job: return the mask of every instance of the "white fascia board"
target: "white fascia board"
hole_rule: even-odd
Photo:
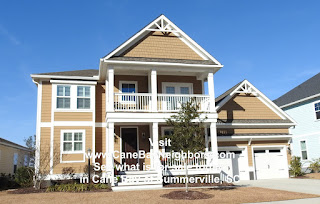
[[[48,75],[36,75],[32,74],[30,75],[34,80],[35,78],[48,79],[52,78],[59,79],[73,79],[88,80],[99,80],[99,76],[88,77],[76,76],[64,76]]]
[[[81,84],[88,85],[95,85],[98,83],[95,81],[77,81],[61,80],[50,80],[51,83],[60,84],[79,84],[83,85]]]
[[[282,140],[280,139],[289,140],[293,137],[290,135],[268,135],[266,136],[217,136],[218,141],[246,141],[250,140],[254,141],[269,140]]]
[[[297,104],[317,97],[320,97],[320,93],[318,94],[317,94],[304,98],[290,103],[280,106],[281,109],[284,108]]]
[[[109,64],[123,64],[140,65],[146,65],[163,66],[168,66],[173,67],[171,66],[178,67],[188,67],[195,68],[193,67],[208,68],[221,68],[224,66],[222,65],[214,65],[196,64],[190,64],[178,63],[160,62],[152,62],[134,61],[124,61],[110,60],[106,59],[103,61]]]
[[[296,125],[293,123],[251,123],[253,124],[247,123],[226,123],[220,124],[222,123],[217,123],[217,126],[224,127],[228,127],[232,128],[237,127],[268,127],[268,125],[271,129],[273,126],[290,127]]]

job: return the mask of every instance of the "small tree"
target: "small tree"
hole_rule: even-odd
[[[304,175],[303,174],[303,173],[301,169],[302,164],[301,163],[301,158],[299,157],[293,156],[290,162],[291,168],[290,166],[290,170],[291,174],[295,177]]]
[[[173,127],[173,134],[165,137],[171,140],[171,150],[178,152],[190,152],[195,153],[200,151],[204,151],[205,147],[205,137],[204,128],[203,122],[208,118],[200,119],[199,105],[194,101],[196,100],[192,100],[181,104],[181,108],[179,112],[175,115],[173,115],[166,121],[168,125]],[[185,166],[186,188],[186,192],[188,192],[188,158],[183,158]]]
[[[35,156],[36,144],[36,135],[32,135],[34,136],[30,136],[26,139],[24,139],[24,141],[28,149],[29,148],[31,151],[30,156],[33,157]]]
[[[311,168],[314,173],[319,173],[320,171],[320,158],[316,159],[313,159],[312,163],[310,164],[309,168]]]

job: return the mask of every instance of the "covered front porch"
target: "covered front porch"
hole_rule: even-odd
[[[162,178],[162,176],[184,175],[185,171],[184,163],[182,158],[170,157],[171,151],[168,143],[164,146],[159,145],[159,140],[165,140],[165,136],[171,133],[172,129],[163,122],[137,123],[109,122],[106,129],[107,136],[107,153],[112,156],[107,157],[106,161],[107,169],[106,176],[113,178],[123,176],[127,179],[131,178],[136,181],[140,179],[144,179],[149,174],[156,178]],[[218,155],[216,133],[216,123],[212,122],[213,123],[206,123],[205,136],[205,142],[204,153],[188,159],[188,170],[190,175],[213,174],[218,174],[222,171],[227,171],[228,168],[226,164],[229,160],[218,159]],[[138,156],[144,155],[144,158],[131,158],[132,154]],[[209,135],[215,135],[212,137]]]

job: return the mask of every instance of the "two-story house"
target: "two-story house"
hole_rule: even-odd
[[[296,121],[297,125],[295,128],[290,129],[292,136],[292,141],[291,145],[292,151],[292,155],[301,157],[303,168],[307,168],[312,160],[320,158],[320,147],[319,149],[320,141],[320,72],[318,74],[309,79],[288,92],[277,99],[274,102]]]
[[[216,99],[214,89],[214,74],[224,66],[194,41],[166,17],[161,15],[100,60],[99,70],[85,70],[35,74],[30,75],[38,87],[37,126],[37,145],[41,150],[36,156],[39,163],[42,151],[49,151],[51,157],[49,178],[58,179],[64,167],[73,167],[80,176],[83,172],[83,167],[88,163],[84,153],[90,148],[93,153],[100,152],[115,153],[115,155],[92,160],[106,166],[102,176],[113,178],[115,173],[125,175],[130,186],[150,184],[162,187],[162,176],[181,175],[185,172],[173,167],[181,166],[182,162],[175,160],[161,160],[156,155],[167,150],[158,146],[159,139],[170,133],[172,128],[166,125],[166,120],[178,111],[182,103],[193,100],[198,104],[201,117],[206,119],[205,151],[213,153],[209,158],[193,158],[188,166],[190,175],[199,174],[219,174],[222,170],[230,175],[239,174],[241,179],[252,179],[288,177],[288,162],[287,145],[291,137],[288,133],[288,128],[295,124],[284,112],[246,80],[241,82]],[[153,154],[149,159],[120,158],[121,153],[132,153],[141,150]],[[136,171],[114,172],[115,164],[140,164]],[[236,156],[232,159],[218,158],[218,152],[233,152]],[[58,152],[58,164],[54,163],[55,152]],[[208,83],[208,95],[205,94],[204,83]],[[165,170],[158,170],[160,166],[167,166]],[[145,169],[143,165],[149,165],[151,169]],[[205,168],[216,165],[220,168]]]

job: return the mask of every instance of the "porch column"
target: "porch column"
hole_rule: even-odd
[[[205,150],[207,153],[209,149],[208,144],[209,143],[208,138],[208,128],[206,124],[205,127]]]
[[[210,136],[211,146],[211,150],[213,154],[213,161],[216,165],[217,164],[218,158],[218,154],[217,156],[218,151],[217,136],[216,124],[217,123],[214,122],[210,123]]]
[[[215,108],[215,101],[214,86],[214,82],[213,73],[211,72],[209,72],[207,77],[208,87],[208,92],[210,100],[210,108],[209,106],[210,112],[214,112],[216,111]]]
[[[106,133],[107,151],[107,153],[108,153],[106,165],[107,169],[107,173],[108,175],[111,180],[112,186],[114,183],[114,179],[113,181],[114,175],[114,160],[113,156],[114,150],[114,123],[112,122],[111,122],[107,123]]]
[[[108,70],[108,104],[107,109],[108,107],[107,111],[112,112],[114,111],[114,71],[113,67],[109,67]]]
[[[153,146],[152,144],[153,148],[153,164],[154,169],[159,170],[160,170],[159,155],[158,156],[159,152],[159,143],[158,126],[158,122],[154,122],[152,125],[152,135],[153,141],[152,139]]]
[[[151,101],[152,112],[157,112],[157,72],[154,68],[152,71],[151,69],[151,84],[152,102]]]

